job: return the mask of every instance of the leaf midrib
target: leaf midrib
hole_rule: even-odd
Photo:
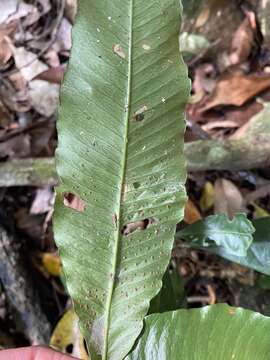
[[[115,283],[120,239],[121,241],[121,209],[123,193],[125,185],[125,179],[127,163],[128,138],[129,128],[129,124],[131,101],[132,79],[132,56],[133,34],[133,16],[134,0],[130,0],[130,26],[129,31],[128,54],[128,67],[127,90],[127,95],[125,107],[126,116],[125,117],[125,133],[124,142],[123,157],[121,169],[121,183],[119,197],[118,207],[116,215],[117,223],[117,227],[115,233],[115,246],[113,256],[113,266],[107,301],[105,311],[105,332],[103,348],[102,360],[108,360],[109,332],[110,324],[111,320],[110,316],[111,312],[111,307]]]

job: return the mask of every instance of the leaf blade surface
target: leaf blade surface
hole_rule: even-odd
[[[141,337],[132,352],[126,358],[126,360],[150,360],[157,359],[172,360],[177,358],[179,360],[191,360],[195,359],[206,360],[267,360],[269,357],[270,345],[269,340],[270,322],[270,318],[254,312],[240,308],[233,308],[226,305],[219,304],[198,309],[180,310],[177,311],[151,315],[147,317],[145,327]]]
[[[188,95],[187,70],[179,56],[178,41],[180,7],[178,0],[151,2],[136,0],[107,1],[81,0],[73,35],[73,49],[68,70],[62,89],[60,117],[58,124],[59,142],[57,153],[57,169],[60,179],[54,221],[55,235],[62,259],[68,288],[81,322],[81,327],[93,359],[121,359],[127,354],[142,329],[142,321],[147,312],[150,300],[157,294],[161,286],[161,280],[169,261],[176,223],[182,218],[185,199],[185,176],[183,150],[183,135],[185,127],[183,119],[184,108]],[[63,203],[63,195],[72,200],[72,206],[66,208]]]

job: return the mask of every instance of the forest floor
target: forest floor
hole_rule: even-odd
[[[49,343],[52,331],[70,303],[61,274],[61,265],[53,237],[52,222],[55,177],[51,162],[43,167],[48,171],[42,180],[32,174],[31,163],[34,159],[53,159],[57,143],[56,122],[60,84],[67,66],[71,45],[71,32],[76,10],[76,0],[39,0],[25,1],[11,0],[1,6],[0,19],[0,217],[0,251],[6,252],[0,259],[0,348],[32,344],[41,341]],[[189,199],[185,213],[185,223],[190,224],[208,215],[225,212],[231,217],[238,212],[246,212],[250,220],[270,215],[270,153],[269,144],[265,139],[270,139],[269,126],[264,126],[270,119],[260,118],[257,125],[264,137],[260,142],[258,131],[252,138],[248,136],[251,123],[270,100],[270,23],[266,22],[270,15],[270,1],[260,0],[249,1],[219,0],[207,0],[194,10],[192,1],[186,1],[183,29],[180,43],[192,82],[192,95],[187,108],[187,123],[186,144],[195,141],[202,146],[202,154],[207,158],[202,169],[199,165],[199,148],[192,150],[187,185]],[[210,254],[180,246],[174,249],[172,259],[184,281],[188,307],[195,307],[222,302],[255,310],[270,316],[270,278]],[[74,319],[69,317],[51,340],[61,349],[73,354]],[[221,141],[230,154],[229,158],[207,153],[204,145],[209,141]],[[249,142],[249,152],[232,149],[235,140],[245,141]],[[20,168],[22,159],[29,159],[29,169]],[[11,266],[4,258],[14,260]]]

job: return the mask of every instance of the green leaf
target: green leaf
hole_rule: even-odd
[[[210,216],[191,225],[178,232],[177,236],[187,241],[190,241],[194,244],[204,247],[212,247],[214,242],[217,246],[222,248],[222,251],[226,251],[228,254],[240,256],[246,256],[253,239],[252,236],[255,230],[251,222],[247,218],[245,214],[236,214],[234,218],[231,221],[226,214],[220,214],[216,215]]]
[[[252,244],[248,250],[246,256],[244,257],[235,256],[225,251],[224,249],[217,247],[210,248],[209,251],[216,254],[221,256],[229,260],[240,264],[247,267],[258,271],[266,275],[270,275],[270,217],[262,218],[252,221],[254,228],[255,226],[255,231]]]
[[[148,314],[157,313],[164,313],[162,312],[177,310],[177,309],[185,307],[185,296],[184,285],[183,281],[179,275],[178,269],[174,266],[170,266],[165,273],[162,281],[163,285],[158,295],[151,301],[150,308]]]
[[[270,318],[264,316],[254,312],[240,308],[232,308],[226,305],[215,305],[199,309],[183,310],[161,314],[147,316],[144,331],[135,348],[125,360],[191,360],[195,359],[204,360],[269,360],[270,346],[269,336],[270,330]]]
[[[176,223],[183,218],[183,209],[186,198],[184,185],[186,176],[183,153],[184,111],[189,91],[189,84],[186,67],[179,55],[178,39],[180,24],[180,7],[179,0],[144,1],[140,0],[80,0],[77,19],[73,32],[73,47],[69,67],[62,89],[60,115],[58,124],[59,146],[57,152],[57,167],[60,183],[57,194],[54,222],[55,237],[60,250],[68,289],[74,303],[92,360],[101,359],[120,360],[125,356],[133,345],[143,326],[143,318],[147,313],[150,301],[160,290],[164,273],[169,263]]]
[[[237,256],[227,251],[223,248],[218,246],[213,246],[205,248],[200,244],[196,242],[191,241],[189,244],[193,247],[198,247],[220,256],[231,261],[235,262],[252,269],[267,275],[270,275],[270,235],[269,231],[270,227],[270,217],[257,219],[252,221],[253,227],[255,228],[255,232],[253,235],[253,240],[251,245],[247,251],[246,257]],[[182,238],[181,231],[176,234],[176,239]]]

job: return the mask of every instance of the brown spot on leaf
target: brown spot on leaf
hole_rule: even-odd
[[[235,308],[230,308],[228,312],[229,312],[229,314],[233,316],[234,314],[235,316],[236,310]]]
[[[146,105],[145,105],[142,107],[134,113],[134,119],[139,122],[140,121],[144,120],[145,114],[145,113],[148,109]]]
[[[119,45],[121,44],[114,44],[113,46],[113,50],[115,54],[119,56],[120,58],[125,59],[126,57],[125,52],[124,54],[123,48]]]
[[[78,196],[72,193],[66,192],[64,193],[63,194],[63,202],[66,207],[70,208],[79,212],[84,212],[85,210],[86,205],[84,201]]]

